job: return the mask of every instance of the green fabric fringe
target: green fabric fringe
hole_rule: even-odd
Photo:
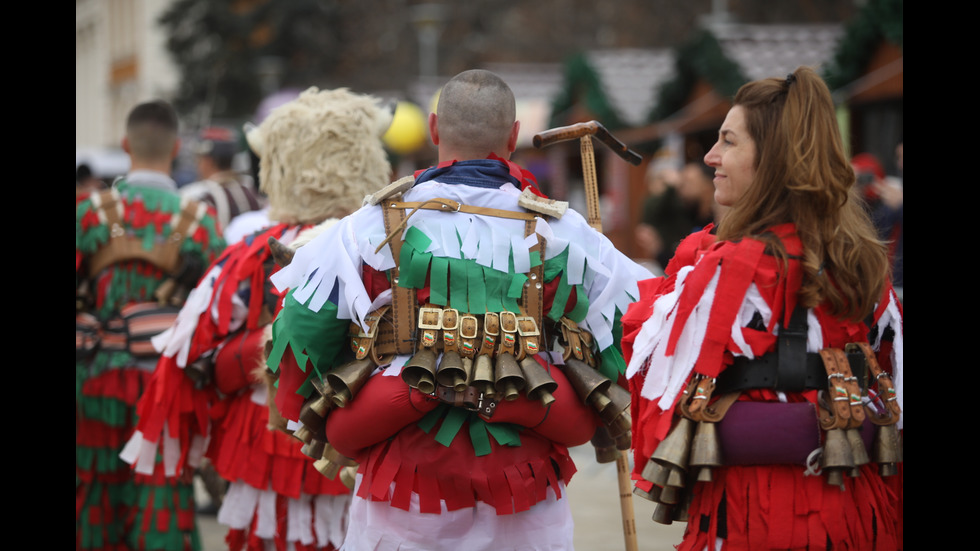
[[[475,412],[451,406],[447,404],[441,404],[425,415],[416,425],[428,435],[441,419],[441,425],[435,436],[435,441],[448,448],[464,425],[468,425],[468,433],[476,456],[482,456],[490,454],[492,450],[490,436],[500,445],[519,447],[521,426],[509,423],[489,423],[484,420]]]

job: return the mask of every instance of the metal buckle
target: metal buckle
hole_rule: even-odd
[[[518,334],[523,337],[535,336],[539,336],[540,334],[538,327],[534,318],[530,316],[522,316],[517,318],[517,328]],[[529,322],[534,329],[526,330],[522,329],[522,322]]]
[[[577,333],[580,333],[581,331],[578,326],[579,325],[568,318],[563,316],[560,320],[560,322],[564,329]]]
[[[443,309],[438,308],[423,307],[419,309],[419,317],[418,326],[421,329],[436,330],[442,329],[442,317]],[[433,323],[428,323],[424,321],[427,316],[427,314],[436,316],[436,321]]]
[[[494,312],[488,312],[483,316],[485,316],[484,325],[484,335],[495,336],[499,335],[499,315]],[[497,318],[498,331],[494,332],[490,331],[491,324],[487,323],[487,320],[492,318]]]
[[[442,329],[447,330],[455,330],[460,327],[460,317],[457,309],[448,308],[443,310],[443,314],[441,316],[440,324]],[[451,327],[445,325],[444,321],[446,317],[444,313],[451,312],[455,315],[453,316],[449,316],[456,320],[456,324]]]
[[[380,316],[372,316],[368,315],[370,316],[365,316],[365,321],[370,323],[368,323],[370,330],[368,333],[364,333],[362,328],[358,325],[361,330],[359,332],[354,338],[365,338],[374,339],[377,333],[378,328],[380,324]],[[373,320],[375,322],[373,325],[369,322]]]
[[[506,333],[515,333],[519,331],[518,320],[518,316],[513,312],[505,311],[499,313],[500,325],[500,330]],[[508,324],[503,320],[508,318]],[[504,327],[513,327],[513,329],[507,329]]]
[[[469,314],[464,315],[460,316],[459,330],[459,334],[461,338],[474,339],[478,337],[479,331],[479,324],[478,320],[475,315]],[[473,329],[472,334],[467,334],[464,332],[466,324],[462,323],[464,320],[473,319],[472,325]]]

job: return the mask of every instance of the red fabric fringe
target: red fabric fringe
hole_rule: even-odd
[[[757,467],[726,467],[713,470],[714,482],[697,484],[689,513],[688,529],[678,551],[701,551],[718,537],[725,536],[725,551],[751,551],[768,549],[801,550],[827,549],[828,543],[834,551],[890,551],[902,548],[901,515],[895,510],[902,505],[895,493],[876,472],[877,466],[863,466],[859,477],[845,477],[845,490],[829,485],[823,476],[804,476],[801,467],[786,465]],[[724,521],[720,522],[719,508],[724,501]]]
[[[221,402],[227,412],[220,418],[216,419],[208,455],[220,476],[231,481],[240,480],[256,488],[263,489],[270,488],[278,494],[298,499],[301,493],[312,495],[340,495],[350,493],[337,476],[336,480],[328,479],[313,467],[313,459],[301,453],[302,442],[280,431],[268,429],[268,408],[251,400],[249,391]]]
[[[441,509],[439,499],[445,500],[448,511],[475,506],[475,501],[479,500],[494,506],[499,516],[526,510],[546,498],[546,489],[550,485],[559,496],[558,477],[567,484],[576,470],[566,448],[553,443],[531,431],[522,431],[520,447],[500,446],[491,438],[492,453],[484,456],[475,456],[466,426],[460,430],[448,448],[434,441],[433,436],[413,425],[403,429],[388,442],[373,446],[362,460],[358,472],[364,476],[357,492],[360,497],[377,501],[389,501],[393,507],[407,510],[412,491],[418,493],[422,513],[439,513]],[[552,460],[558,468],[558,474],[552,466]]]

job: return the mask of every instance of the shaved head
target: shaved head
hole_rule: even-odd
[[[135,161],[157,163],[168,163],[172,160],[178,137],[178,117],[172,106],[166,102],[158,100],[139,104],[130,113],[127,119],[126,130],[126,139],[128,143],[128,151]]]
[[[514,94],[506,83],[494,73],[483,70],[470,70],[458,74],[445,85],[440,93],[437,109],[439,140],[447,146],[456,150],[469,152],[471,158],[485,158],[491,151],[503,156],[509,155],[508,144],[515,126],[516,110]]]

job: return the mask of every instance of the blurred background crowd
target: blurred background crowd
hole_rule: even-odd
[[[259,124],[268,112],[308,87],[345,88],[397,102],[398,108],[385,140],[396,178],[433,164],[436,153],[428,139],[425,120],[444,81],[461,70],[484,67],[504,77],[517,95],[522,134],[515,160],[532,170],[546,193],[584,211],[579,146],[572,142],[537,151],[531,141],[537,131],[595,119],[645,159],[638,168],[626,164],[603,148],[596,149],[605,232],[619,248],[659,273],[680,238],[722,215],[712,200],[711,174],[702,161],[739,86],[753,79],[785,75],[800,65],[816,67],[834,93],[841,128],[858,176],[858,183],[884,239],[890,242],[896,288],[903,288],[903,0],[796,0],[776,3],[763,0],[621,0],[595,3],[582,0],[501,1],[323,0],[76,0],[76,187],[104,187],[128,170],[128,159],[119,147],[126,113],[138,102],[156,97],[172,101],[181,117],[182,148],[172,172],[184,193],[204,196],[209,182],[232,178],[241,182],[239,194],[211,198],[225,228],[238,213],[261,210],[263,198],[258,190],[256,158],[243,140],[243,124]]]

